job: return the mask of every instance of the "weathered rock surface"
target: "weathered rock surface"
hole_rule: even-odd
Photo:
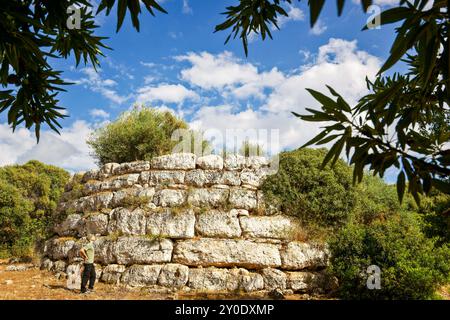
[[[281,265],[281,259],[277,245],[261,243],[256,243],[246,240],[236,239],[238,240],[226,239],[204,239],[179,241],[176,245],[174,251],[173,261],[179,263],[191,266],[214,266],[229,267],[238,266],[253,269],[268,267],[276,267]]]
[[[184,170],[195,169],[196,165],[196,157],[194,154],[186,153],[174,153],[176,154],[171,154],[158,157],[152,159],[151,164],[151,168],[154,169],[179,170]]]
[[[240,221],[241,225],[244,236],[256,238],[264,238],[287,239],[291,239],[295,231],[301,228],[297,220],[291,217],[283,215],[277,215],[273,216],[241,216]]]
[[[224,168],[227,170],[238,170],[243,169],[246,165],[246,159],[244,156],[240,155],[227,155],[225,159],[224,160]]]
[[[215,169],[222,170],[223,168],[223,158],[217,155],[208,155],[201,157],[197,158],[197,166],[202,169]]]
[[[328,263],[329,254],[327,250],[322,246],[299,242],[291,242],[281,251],[282,265],[282,269],[295,270],[299,270],[307,268],[317,268],[326,267]]]
[[[186,285],[189,275],[189,269],[186,265],[176,264],[170,263],[172,264],[167,264],[162,267],[158,279],[158,284],[164,286],[171,288],[180,288]]]
[[[118,264],[128,265],[135,264],[149,264],[171,262],[173,246],[172,241],[165,239],[151,239],[131,237],[120,237],[114,245],[113,253]]]
[[[55,227],[54,230],[59,236],[75,236],[78,232],[79,227],[81,220],[81,215],[79,214],[71,214],[66,217],[66,219]]]
[[[175,239],[192,238],[194,237],[195,216],[193,211],[185,209],[180,212],[176,213],[173,210],[167,209],[165,210],[148,213],[146,219],[146,233],[149,235],[158,236],[162,236]]]
[[[108,227],[108,232],[111,234],[117,233],[123,235],[142,235],[146,234],[146,217],[145,212],[141,209],[136,209],[132,211],[124,208],[118,208],[112,210],[110,214],[110,221]]]
[[[157,206],[168,207],[174,207],[181,206],[185,203],[187,194],[184,190],[163,189],[163,190],[158,191],[155,195],[155,199],[154,201]]]
[[[257,202],[256,191],[240,188],[231,188],[230,191],[229,202],[234,208],[251,210],[257,208]]]
[[[188,197],[188,203],[194,206],[201,207],[203,206],[208,207],[218,207],[226,204],[229,192],[229,190],[223,189],[190,189]]]
[[[214,237],[233,238],[241,236],[241,228],[239,223],[238,214],[237,210],[231,210],[230,212],[226,212],[219,210],[208,210],[198,214],[197,217],[196,229],[198,233],[202,236],[209,237]]]
[[[101,278],[102,281],[106,283],[113,284],[118,284],[126,268],[126,267],[122,265],[112,264],[107,266],[103,269],[103,270]]]
[[[122,275],[121,282],[127,284],[131,286],[144,286],[153,285],[157,284],[158,278],[162,268],[162,265],[133,265],[126,270]]]
[[[282,290],[286,289],[287,285],[287,275],[283,272],[277,269],[271,268],[266,268],[262,270],[261,274],[263,278],[264,284],[264,288],[267,290],[281,289]]]

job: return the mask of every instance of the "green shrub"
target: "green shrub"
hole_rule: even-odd
[[[187,123],[167,111],[160,111],[149,108],[136,108],[131,111],[123,113],[117,120],[99,129],[92,135],[88,141],[93,150],[93,156],[98,160],[99,164],[103,164],[111,162],[121,163],[142,160],[149,160],[153,157],[170,153],[179,142],[171,139],[173,132],[178,129],[188,129]],[[202,148],[207,147],[203,141]],[[193,134],[190,139],[195,139]]]
[[[262,185],[262,189],[268,201],[280,204],[282,211],[288,214],[300,217],[305,225],[336,228],[344,224],[355,206],[356,196],[352,183],[352,169],[340,159],[332,169],[328,166],[323,170],[319,169],[327,151],[323,149],[300,149],[293,151],[280,153],[280,160],[279,169],[277,173],[268,177]]]
[[[450,251],[448,246],[436,247],[434,240],[427,238],[420,229],[419,219],[416,214],[409,212],[392,216],[385,220],[375,220],[368,224],[350,223],[336,234],[330,241],[331,259],[331,271],[336,275],[340,282],[339,294],[341,298],[350,299],[427,299],[432,298],[437,287],[449,281],[450,263]],[[366,285],[368,275],[366,271],[370,265],[377,265],[381,270],[381,289],[369,290]]]
[[[31,255],[33,249],[33,245],[48,236],[52,225],[58,203],[69,177],[68,173],[62,169],[56,167],[43,164],[37,161],[31,161],[23,165],[6,166],[0,169],[0,250],[3,256],[10,255],[22,257]]]

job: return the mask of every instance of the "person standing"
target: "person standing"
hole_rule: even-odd
[[[84,261],[84,269],[82,274],[81,285],[81,293],[87,293],[93,291],[96,278],[96,275],[94,263],[94,255],[95,257],[94,247],[95,235],[89,235],[88,240],[89,242],[80,249],[80,254]],[[88,287],[89,291],[85,288],[89,281],[89,285]]]

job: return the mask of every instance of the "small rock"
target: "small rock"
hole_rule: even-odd
[[[282,290],[277,288],[269,292],[269,297],[276,300],[281,300],[285,299],[285,297],[282,291]]]
[[[30,268],[29,267],[25,265],[9,265],[11,266],[7,266],[5,270],[8,271],[25,271]]]
[[[4,281],[6,282],[3,282],[7,285],[9,285],[13,284],[13,280],[8,280],[10,279]]]

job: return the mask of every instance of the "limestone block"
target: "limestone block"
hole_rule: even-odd
[[[85,218],[82,225],[80,226],[79,230],[79,234],[82,236],[86,236],[90,234],[99,235],[106,235],[107,233],[108,221],[108,215],[100,213],[94,213]]]
[[[118,264],[128,265],[135,264],[148,264],[170,262],[171,260],[173,245],[171,241],[167,239],[152,239],[128,237],[120,237],[114,245],[113,250],[114,255]]]
[[[150,162],[148,161],[134,161],[136,162],[131,162],[123,163],[118,166],[115,166],[112,172],[114,175],[118,175],[128,173],[138,172],[145,171],[150,169]]]
[[[158,280],[159,285],[171,288],[180,288],[186,285],[188,279],[189,273],[189,269],[186,265],[176,264],[170,263],[172,264],[165,264],[162,268],[159,275]]]
[[[246,164],[246,159],[245,157],[241,155],[231,154],[232,155],[227,155],[224,160],[224,168],[227,170],[240,170],[244,168]]]
[[[226,185],[237,186],[241,185],[240,174],[240,172],[234,171],[223,171],[223,173],[219,183],[222,184]]]
[[[234,208],[250,210],[258,208],[257,207],[257,196],[256,191],[240,188],[231,188],[230,191],[229,202]]]
[[[225,189],[190,189],[188,197],[188,203],[192,205],[200,207],[203,206],[218,207],[226,204],[228,198],[229,190]]]
[[[187,194],[188,193],[184,190],[163,189],[157,192],[156,193],[154,197],[154,202],[157,206],[166,207],[174,207],[181,206],[185,203]]]
[[[66,285],[67,289],[72,290],[79,290],[81,287],[81,265],[79,264],[72,264],[67,267],[67,280]]]
[[[160,171],[151,171],[149,172],[149,176],[147,182],[150,185],[154,186],[159,185],[180,184],[184,184],[185,176],[185,172],[183,171],[173,171],[164,170]],[[145,180],[144,173],[141,173],[141,178],[144,182]]]
[[[246,167],[252,169],[259,169],[263,167],[265,167],[269,165],[269,159],[265,158],[267,157],[257,156],[250,156],[246,158]]]
[[[133,286],[145,286],[154,285],[157,283],[160,272],[162,268],[162,265],[134,265],[126,269],[121,278],[121,282],[128,285]]]
[[[79,214],[71,214],[67,216],[65,220],[55,226],[54,231],[60,236],[73,236],[77,235],[79,226],[80,226],[81,222],[81,215]]]
[[[136,209],[132,211],[128,209],[124,208],[118,208],[112,210],[110,214],[110,221],[108,225],[108,233],[112,234],[117,233],[123,235],[144,235],[146,232],[146,217],[145,212],[141,209]]]
[[[215,184],[220,183],[222,178],[222,172],[220,171],[195,169],[197,170],[191,170],[187,172],[186,171],[185,183],[189,185],[197,186],[198,187],[209,186]]]
[[[151,168],[154,169],[180,170],[184,170],[195,169],[196,163],[196,158],[195,154],[187,153],[176,153],[153,158],[151,162]]]
[[[199,234],[206,237],[214,237],[233,238],[241,236],[241,230],[238,217],[238,212],[235,210],[231,210],[230,212],[226,212],[218,210],[208,210],[197,215],[196,229]]]
[[[231,277],[228,269],[225,269],[212,267],[210,268],[189,268],[189,274],[188,287],[196,290],[213,291],[236,291],[239,287],[239,278]]]
[[[283,269],[292,270],[300,270],[306,268],[316,268],[325,267],[328,265],[329,253],[325,247],[321,245],[312,244],[300,242],[290,242],[286,247],[281,250],[282,266]]]
[[[126,268],[126,267],[122,265],[113,264],[106,266],[103,270],[103,272],[101,278],[102,281],[109,284],[118,284]]]
[[[92,180],[96,180],[98,179],[99,171],[97,169],[93,169],[84,173],[84,174],[82,178],[81,182],[84,182],[82,183]]]
[[[335,290],[338,286],[337,278],[329,276],[325,273],[321,272],[287,272],[288,282],[288,288],[292,289],[295,292],[310,292],[321,293],[333,290]]]
[[[217,155],[208,155],[201,157],[197,158],[197,166],[202,169],[215,169],[222,170],[224,165],[222,156]]]
[[[270,291],[275,289],[279,289],[284,290],[287,288],[287,275],[283,272],[277,269],[270,268],[266,268],[261,271],[261,272],[264,282],[264,289]]]
[[[53,260],[65,260],[68,256],[69,252],[73,247],[75,245],[75,241],[73,240],[56,239],[52,239],[47,241],[44,247],[44,254],[49,257]]]
[[[179,238],[190,238],[194,237],[195,216],[193,210],[184,210],[176,213],[169,209],[165,209],[167,210],[152,212],[148,213],[146,219],[146,233],[155,236],[162,236],[176,239]]]
[[[256,169],[258,170],[250,169],[243,169],[241,172],[240,177],[242,184],[244,184],[257,188],[261,186],[265,179],[267,175],[268,171],[265,169]]]
[[[244,216],[240,217],[240,221],[243,233],[246,237],[261,238],[288,239],[292,239],[293,235],[295,231],[300,229],[300,224],[297,219],[288,216],[282,215],[276,215],[272,216]]]
[[[228,267],[239,266],[251,269],[255,269],[267,267],[276,267],[281,265],[281,259],[277,244],[257,243],[241,239],[231,240],[233,239],[215,239],[201,238],[201,239],[178,241],[174,250],[173,262],[184,264],[191,266],[215,266]]]
[[[107,178],[112,175],[115,169],[121,165],[117,163],[107,163],[100,168],[99,173],[99,179],[102,180]]]

